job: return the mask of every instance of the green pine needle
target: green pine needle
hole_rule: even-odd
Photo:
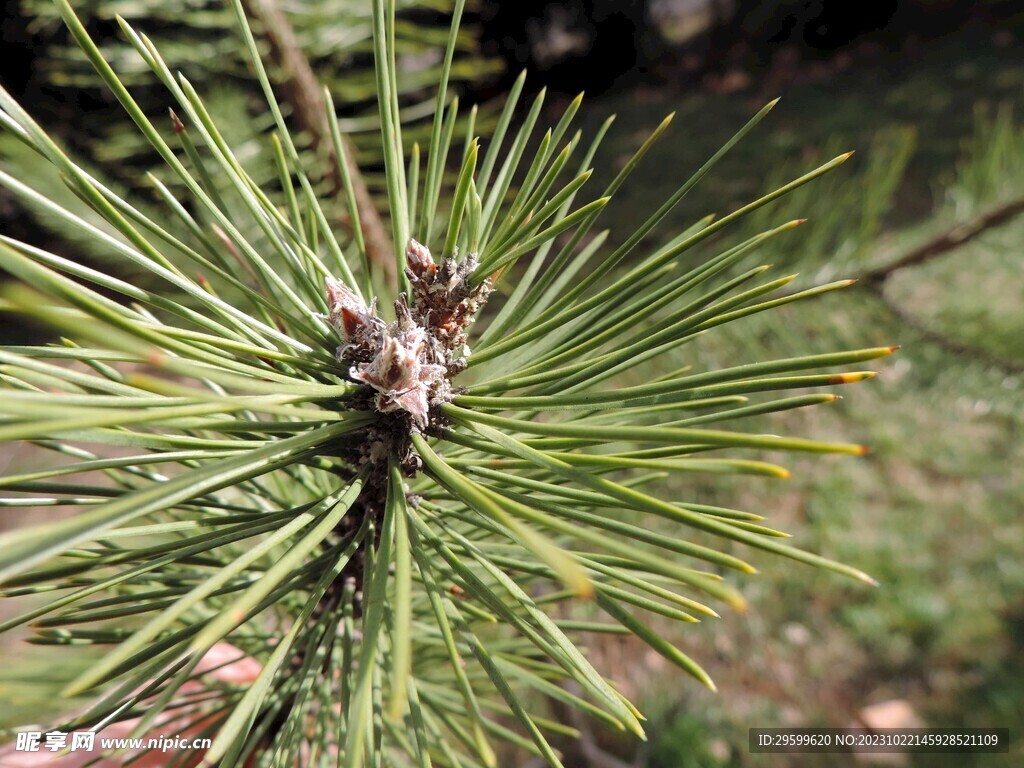
[[[762,483],[790,475],[762,452],[864,453],[864,446],[753,432],[746,419],[835,401],[833,392],[803,392],[866,380],[873,372],[846,370],[896,351],[881,347],[666,373],[659,357],[727,324],[848,286],[844,280],[787,294],[792,275],[764,281],[746,258],[799,223],[793,220],[717,252],[712,235],[845,162],[845,154],[721,218],[705,217],[681,233],[658,229],[668,213],[776,104],[768,104],[613,250],[593,228],[671,120],[665,118],[600,195],[587,189],[609,121],[591,138],[574,131],[580,96],[550,129],[540,131],[543,91],[512,130],[525,81],[517,79],[492,127],[474,107],[456,132],[458,105],[448,92],[459,60],[463,0],[455,2],[439,68],[429,70],[436,93],[429,116],[404,108],[408,85],[394,63],[406,32],[394,0],[375,0],[365,21],[375,70],[367,92],[378,106],[372,163],[383,161],[385,200],[373,214],[389,221],[392,266],[404,292],[396,298],[381,281],[357,187],[360,171],[327,86],[325,132],[352,231],[344,237],[277,95],[279,88],[239,0],[230,5],[267,111],[273,193],[207,110],[202,84],[194,87],[135,27],[120,21],[129,44],[115,55],[94,43],[67,0],[57,10],[86,57],[164,165],[147,199],[127,198],[89,172],[1,89],[0,126],[34,155],[39,179],[0,170],[0,185],[83,240],[102,246],[121,266],[101,269],[7,237],[0,238],[0,265],[17,279],[0,294],[0,310],[62,337],[0,350],[0,439],[24,443],[40,461],[0,478],[0,507],[22,510],[66,505],[74,514],[47,522],[41,511],[0,537],[0,594],[25,602],[0,631],[32,626],[37,644],[98,647],[64,692],[97,698],[49,728],[90,727],[139,716],[139,734],[180,709],[215,738],[204,764],[315,765],[496,765],[500,741],[561,765],[550,736],[574,731],[539,714],[535,696],[548,697],[643,738],[640,714],[590,662],[577,644],[582,633],[631,634],[713,690],[707,674],[668,639],[665,621],[687,625],[719,615],[706,601],[746,610],[746,601],[722,574],[751,573],[765,552],[873,583],[863,572],[794,547],[758,513],[663,497],[664,473],[740,473]],[[116,70],[133,49],[173,105],[171,131],[152,122]],[[258,666],[246,681],[219,678],[201,665],[223,648]],[[47,193],[46,175],[63,180],[81,203],[78,208]],[[142,282],[120,277],[129,267],[147,276]]]

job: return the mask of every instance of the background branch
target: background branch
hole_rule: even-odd
[[[887,295],[881,282],[870,282],[863,285],[879,299],[890,313],[904,326],[911,329],[925,339],[941,347],[951,353],[985,365],[994,366],[1011,373],[1024,373],[1024,364],[992,353],[976,345],[959,340],[928,327],[910,313],[903,309],[898,302],[894,301]]]
[[[1024,212],[1024,198],[1018,198],[966,223],[962,224],[914,249],[889,264],[878,267],[867,272],[861,279],[864,283],[875,284],[883,282],[900,269],[921,264],[949,252],[982,235],[985,231],[1004,225]]]
[[[271,47],[271,58],[285,76],[280,85],[282,94],[291,106],[298,125],[311,135],[314,151],[325,153],[330,161],[332,184],[336,192],[342,190],[342,183],[326,117],[326,107],[318,81],[286,15],[274,0],[242,0],[247,13],[260,22],[260,32]],[[380,270],[387,285],[394,291],[397,287],[397,272],[391,239],[375,205],[355,159],[355,148],[346,136],[342,135],[346,155],[345,159],[352,182],[368,258]],[[353,225],[351,217],[345,217],[345,225],[352,231]]]

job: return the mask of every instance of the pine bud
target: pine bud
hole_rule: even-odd
[[[407,249],[407,265],[416,278],[429,280],[436,273],[437,267],[428,248],[414,239],[410,239]]]
[[[373,311],[353,292],[342,282],[329,276],[324,279],[329,313],[329,321],[345,342],[351,343],[357,341],[361,334],[371,329],[374,322]]]

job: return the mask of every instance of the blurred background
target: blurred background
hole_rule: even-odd
[[[870,6],[838,0],[592,0],[493,2],[473,1],[454,70],[463,103],[479,103],[478,125],[495,118],[489,102],[527,68],[530,93],[548,85],[546,108],[554,120],[580,89],[588,93],[579,121],[588,136],[613,112],[618,118],[596,161],[599,189],[669,111],[675,121],[603,217],[613,240],[625,237],[762,104],[781,95],[774,113],[677,207],[657,232],[663,241],[708,213],[724,214],[844,150],[858,150],[850,164],[734,228],[730,241],[796,217],[810,221],[756,255],[779,275],[799,271],[795,288],[851,276],[861,281],[848,291],[721,328],[658,365],[712,367],[842,348],[894,344],[904,347],[873,382],[849,390],[839,404],[774,416],[748,428],[867,443],[868,457],[788,459],[793,479],[724,478],[672,487],[681,498],[757,511],[807,549],[856,565],[882,582],[874,591],[789,562],[755,558],[762,574],[740,580],[753,610],[717,622],[671,629],[682,649],[703,663],[720,687],[717,695],[698,687],[639,643],[592,637],[589,651],[649,716],[651,741],[641,747],[580,722],[581,744],[565,744],[568,765],[582,768],[849,765],[851,756],[748,755],[749,726],[1008,726],[1015,741],[1008,755],[888,756],[888,765],[1017,766],[1024,756],[1024,470],[1024,6],[1013,0],[883,0]],[[40,120],[117,189],[137,187],[144,201],[152,159],[68,41],[44,0],[5,1],[1,80]],[[275,172],[262,147],[268,123],[257,111],[228,11],[206,0],[95,0],[75,4],[122,71],[138,72],[138,93],[157,112],[161,98],[119,40],[113,14],[121,13],[151,34],[164,54],[198,86],[222,116],[243,162]],[[361,0],[278,0],[316,76],[331,86],[352,142],[372,165],[374,93],[367,62],[369,4]],[[404,106],[410,118],[430,109],[423,91],[445,33],[446,0],[400,3]],[[66,241],[55,224],[0,192],[0,232],[102,265],[103,249]],[[45,664],[24,666],[25,685],[4,681],[0,725],[8,725],[34,704],[31,682]],[[33,160],[6,135],[0,139],[0,166],[16,175],[33,172]],[[0,336],[23,341],[33,332],[3,323]],[[33,460],[6,450],[0,470]],[[289,62],[281,56],[275,74],[287,91]],[[268,56],[280,52],[269,30],[263,32]],[[316,131],[305,131],[305,146],[316,151]],[[52,194],[71,197],[57,182]]]

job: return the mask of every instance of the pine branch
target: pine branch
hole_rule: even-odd
[[[326,108],[321,87],[286,15],[274,0],[242,0],[247,13],[260,22],[262,34],[270,46],[272,59],[284,74],[281,90],[301,128],[311,135],[314,151],[325,153],[329,159],[333,189],[339,194],[342,189],[342,181],[326,118]],[[347,136],[342,135],[346,165],[352,182],[368,258],[382,273],[387,284],[393,289],[397,286],[397,273],[390,238],[378,212],[355,158],[355,148]],[[351,233],[354,223],[352,217],[345,217],[345,224]]]
[[[993,366],[1009,373],[1024,373],[1024,363],[994,354],[974,344],[959,340],[927,326],[886,294],[884,284],[880,282],[865,282],[864,287],[877,297],[900,325],[911,329],[925,339],[952,353],[987,366]]]
[[[950,252],[979,237],[989,230],[1005,225],[1024,212],[1024,198],[1018,198],[968,222],[962,224],[910,251],[889,264],[878,267],[867,272],[862,279],[865,284],[878,284],[882,283],[901,269],[919,265]]]
[[[0,290],[0,309],[63,334],[59,343],[0,348],[0,442],[20,440],[60,454],[62,460],[0,477],[0,507],[74,505],[73,516],[0,534],[0,597],[31,598],[0,632],[31,624],[33,644],[106,647],[64,690],[103,692],[59,730],[129,727],[135,739],[172,713],[215,737],[206,765],[498,765],[493,739],[510,742],[561,768],[552,739],[577,733],[573,714],[554,720],[534,714],[538,694],[643,739],[642,715],[595,667],[579,644],[583,633],[630,635],[711,690],[712,679],[645,612],[686,624],[720,616],[708,602],[743,610],[747,602],[716,570],[756,572],[746,554],[769,553],[874,584],[866,573],[786,544],[757,512],[700,504],[652,482],[666,473],[789,475],[783,467],[733,455],[737,449],[862,454],[863,446],[751,432],[737,420],[834,401],[832,392],[778,398],[776,392],[853,384],[874,374],[845,367],[888,356],[893,346],[805,355],[663,374],[649,361],[723,325],[848,286],[844,280],[777,297],[793,277],[761,280],[766,267],[727,272],[748,249],[793,227],[784,223],[718,253],[679,258],[725,226],[836,168],[844,154],[717,220],[705,219],[654,249],[648,238],[707,171],[769,111],[763,108],[615,250],[601,250],[602,236],[575,250],[668,121],[640,146],[603,195],[583,191],[605,128],[591,138],[570,130],[579,99],[539,138],[543,94],[504,144],[523,87],[520,79],[489,134],[469,114],[464,153],[451,152],[458,102],[446,100],[465,0],[456,0],[443,63],[427,71],[437,91],[425,175],[405,163],[395,66],[395,0],[345,0],[372,15],[371,38],[381,129],[378,143],[394,232],[395,272],[409,283],[387,319],[372,288],[370,261],[345,255],[303,166],[274,91],[287,92],[294,121],[339,157],[346,154],[328,92],[321,94],[293,34],[271,0],[232,0],[229,7],[276,132],[274,199],[240,162],[192,83],[178,78],[151,40],[120,18],[125,38],[168,92],[206,151],[179,155],[149,118],[66,0],[54,0],[71,36],[178,184],[151,218],[76,163],[1,86],[0,129],[38,154],[103,221],[110,235],[37,190],[35,176],[0,173],[0,185],[156,280],[153,289],[9,237],[0,237],[0,265],[15,281]],[[256,668],[245,681],[211,687],[199,664],[225,642]],[[518,284],[490,337],[476,326],[498,272]],[[247,20],[259,17],[287,84],[273,84]],[[594,765],[617,766],[583,727],[582,754]],[[408,238],[419,202],[436,252]],[[346,165],[337,164],[358,241],[360,215]],[[589,598],[600,619],[571,607]],[[617,375],[627,369],[642,378],[625,387]],[[548,258],[563,232],[569,242]]]

